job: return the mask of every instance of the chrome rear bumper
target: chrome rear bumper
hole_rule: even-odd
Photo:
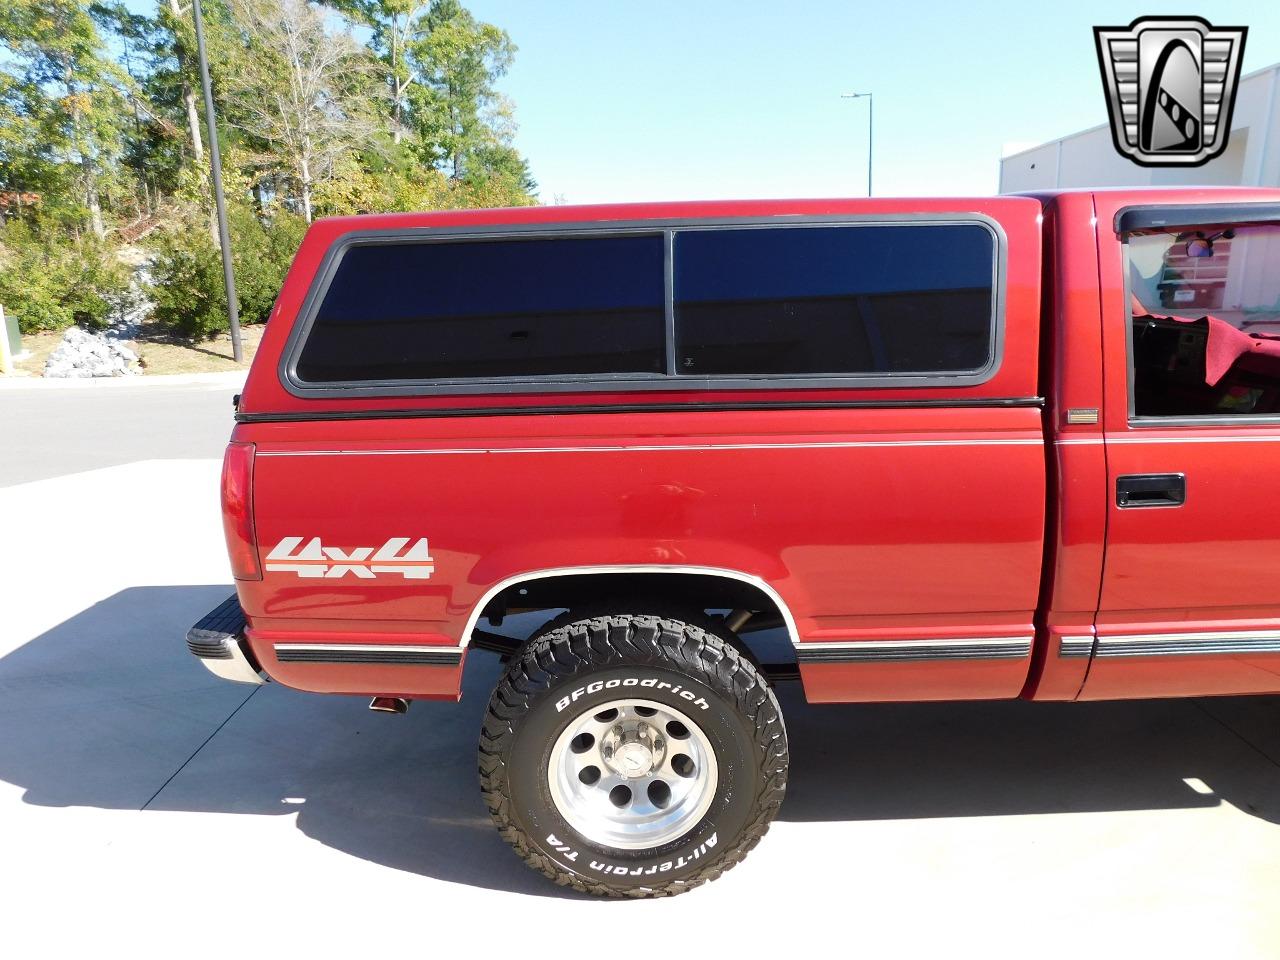
[[[188,631],[186,639],[189,651],[200,660],[209,671],[221,678],[238,682],[256,684],[265,683],[267,679],[257,666],[244,640],[245,617],[235,594],[208,613]]]

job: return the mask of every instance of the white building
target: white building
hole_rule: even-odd
[[[1105,186],[1223,185],[1280,186],[1280,62],[1240,78],[1227,148],[1220,156],[1199,167],[1143,167],[1116,151],[1109,123],[1002,157],[1000,171],[1000,193],[1010,193],[1045,189]],[[1099,92],[1099,107],[1105,108]]]

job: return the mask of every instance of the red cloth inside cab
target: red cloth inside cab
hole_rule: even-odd
[[[1258,356],[1280,359],[1280,336],[1245,333],[1222,319],[1209,315],[1193,319],[1149,313],[1136,296],[1132,296],[1131,306],[1134,319],[1173,320],[1184,324],[1207,324],[1206,355],[1205,361],[1206,383],[1214,387],[1243,356]]]

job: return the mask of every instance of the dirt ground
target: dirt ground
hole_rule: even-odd
[[[137,339],[128,343],[140,356],[140,371],[145,375],[179,374],[230,371],[246,368],[253,357],[265,328],[262,324],[242,327],[244,363],[238,366],[233,360],[230,334],[224,334],[209,340],[193,341],[175,337],[155,328],[144,327]],[[41,377],[45,363],[62,338],[61,331],[23,335],[22,346],[30,355],[15,362],[15,377]]]

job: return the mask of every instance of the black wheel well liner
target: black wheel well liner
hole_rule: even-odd
[[[789,627],[789,619],[776,601],[764,590],[748,582],[712,572],[567,572],[516,581],[493,596],[481,609],[471,632],[463,641],[484,649],[499,649],[506,638],[511,652],[524,641],[485,631],[484,623],[499,627],[508,614],[533,611],[587,608],[596,613],[611,605],[621,612],[667,613],[677,617],[682,611],[745,610],[753,614],[742,629],[732,632],[720,624],[720,631],[733,639],[750,656],[750,650],[737,634],[778,627]]]

